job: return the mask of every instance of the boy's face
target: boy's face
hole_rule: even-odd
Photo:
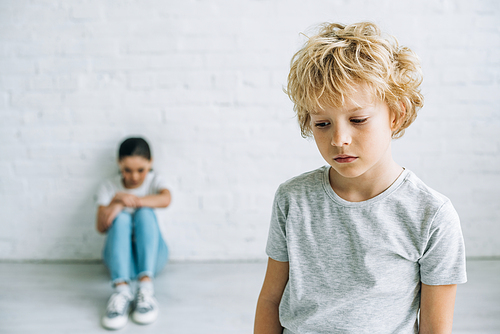
[[[324,111],[319,108],[316,113],[311,113],[311,127],[315,141],[322,156],[340,177],[349,178],[355,178],[361,176],[376,177],[383,171],[385,166],[389,166],[392,161],[391,148],[391,138],[395,125],[395,120],[386,103],[368,93],[361,86],[357,86],[357,91],[352,94],[341,107],[324,107]]]
[[[132,189],[141,186],[151,168],[152,161],[140,156],[128,156],[119,160],[119,165],[122,175],[123,179],[123,183],[126,188]]]

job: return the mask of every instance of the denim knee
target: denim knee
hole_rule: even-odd
[[[115,230],[130,229],[132,228],[132,218],[131,214],[123,211],[122,210],[115,218],[110,228],[111,231],[111,229]]]
[[[154,209],[147,207],[141,207],[136,210],[134,214],[134,222],[137,224],[149,222],[156,222],[156,216],[154,210]]]
[[[149,207],[141,207],[136,209],[134,214],[135,216],[140,215],[149,215],[153,214],[154,216],[154,209]]]

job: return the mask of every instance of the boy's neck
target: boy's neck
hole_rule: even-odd
[[[354,202],[362,202],[377,196],[386,190],[396,181],[403,171],[404,169],[391,159],[389,163],[384,164],[383,169],[382,167],[373,169],[355,178],[346,178],[340,175],[332,168],[330,168],[329,178],[331,187],[338,196],[347,201]]]

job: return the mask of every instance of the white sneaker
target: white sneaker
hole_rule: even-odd
[[[137,294],[135,308],[132,314],[132,318],[136,323],[143,324],[149,324],[153,322],[157,319],[159,311],[158,303],[157,302],[153,295],[153,291],[149,289],[139,288]]]
[[[112,294],[108,302],[106,312],[102,319],[102,324],[105,328],[114,330],[119,329],[123,327],[127,324],[131,302],[133,301],[133,296],[130,291],[126,290],[124,291],[116,292]]]

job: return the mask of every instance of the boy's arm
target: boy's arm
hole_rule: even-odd
[[[453,315],[457,285],[435,285],[437,286],[427,285],[422,283],[421,286],[420,322],[419,329],[419,334],[451,334],[452,332]]]
[[[286,285],[288,281],[289,273],[289,262],[280,262],[269,258],[266,274],[261,292],[258,300],[254,328],[254,334],[280,334],[284,331],[279,320],[279,305]]]
[[[140,204],[140,206],[148,207],[153,208],[165,208],[169,206],[171,201],[171,195],[169,190],[167,189],[162,189],[159,193],[154,195],[150,195],[143,197],[139,198]]]

